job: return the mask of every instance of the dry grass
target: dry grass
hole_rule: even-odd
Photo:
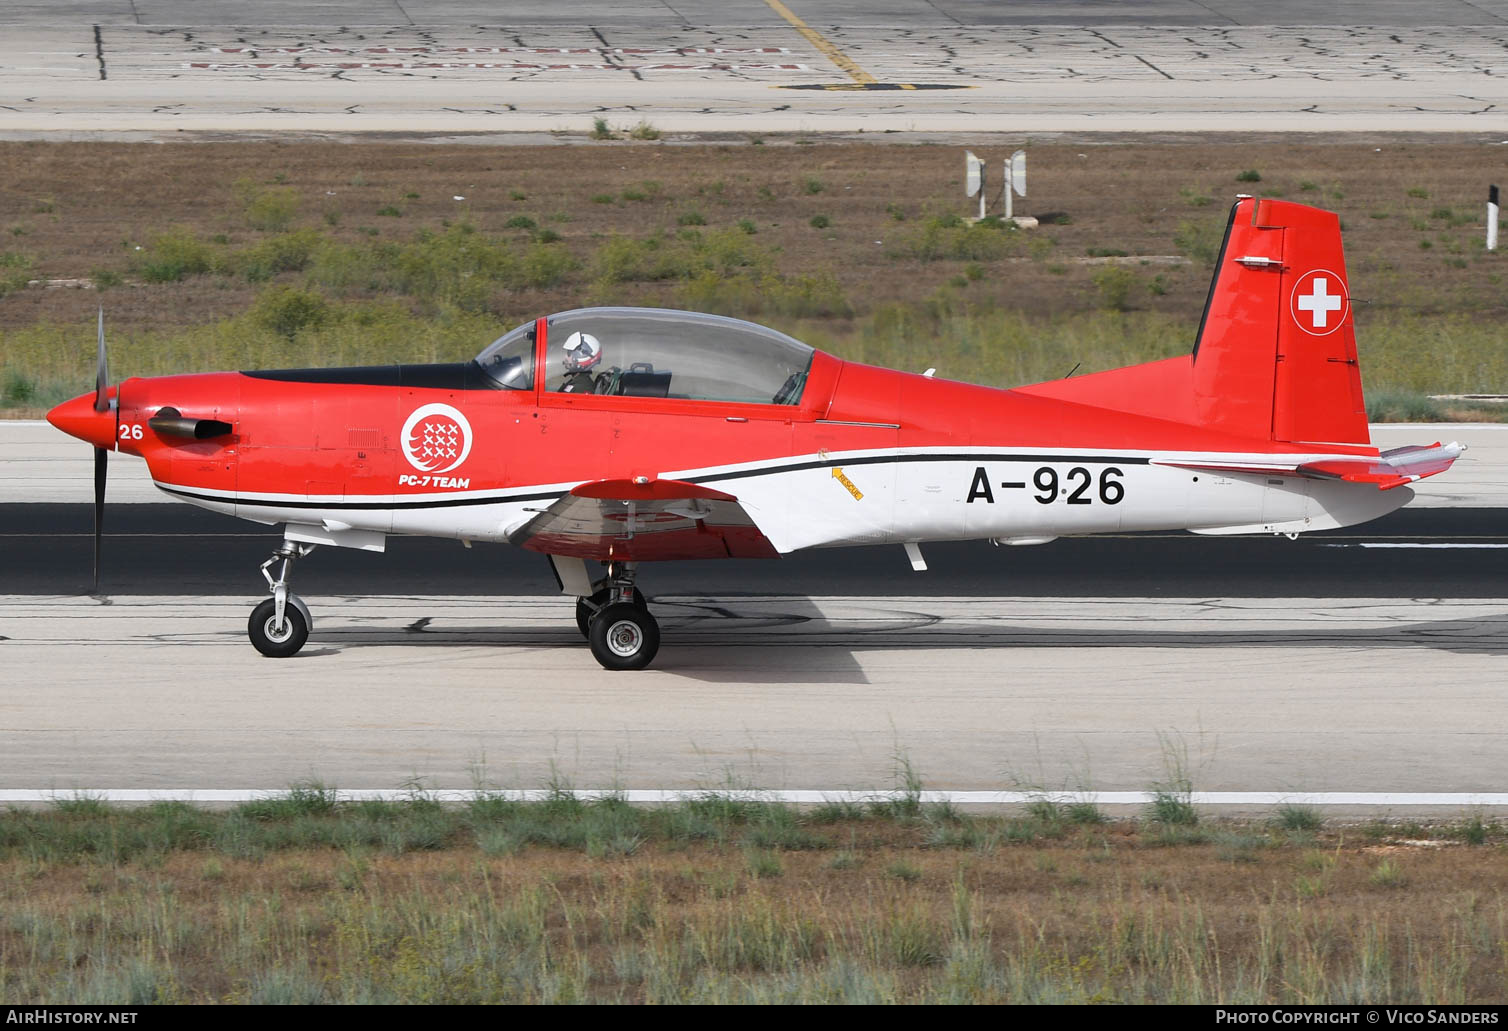
[[[395,361],[474,354],[489,333],[539,313],[593,303],[667,304],[743,314],[800,334],[839,353],[1003,386],[1188,350],[1207,286],[1209,253],[1243,169],[1260,169],[1258,189],[1342,212],[1368,389],[1452,392],[1508,390],[1508,356],[1498,328],[1508,313],[1501,258],[1481,249],[1481,186],[1499,172],[1498,152],[1480,145],[1130,144],[1033,146],[1032,211],[1045,225],[1028,233],[951,224],[960,211],[956,148],[926,145],[480,147],[366,144],[0,144],[0,173],[7,185],[0,235],[6,279],[97,279],[108,290],[0,287],[0,387],[10,407],[41,404],[87,380],[93,308],[103,301],[122,374],[165,371],[153,356],[171,354],[175,369],[250,367],[264,358],[284,364],[334,364],[352,350]],[[309,288],[328,296],[346,328],[314,327],[281,343],[239,325],[267,289]],[[423,240],[453,236],[458,225],[475,231],[469,252]],[[365,333],[392,341],[393,353],[351,342]],[[417,354],[401,351],[416,332],[405,319],[424,323]],[[40,353],[37,334],[59,341]]]
[[[20,837],[0,851],[0,995],[12,1002],[378,1002],[639,1001],[1453,1003],[1501,1001],[1508,987],[1508,888],[1501,832],[1386,826],[1286,833],[1267,825],[1207,824],[1196,831],[1126,823],[1088,826],[922,810],[920,815],[808,813],[716,801],[663,814],[563,802],[448,810],[451,839],[314,847],[299,843],[315,824],[377,819],[377,808],[310,813],[309,806],[265,807],[253,822],[285,843],[259,859],[242,858],[204,838],[121,857],[31,855]],[[167,809],[134,817],[86,803],[25,820],[116,831],[173,818],[210,829],[249,819],[248,810],[216,816]],[[643,830],[620,847],[557,847],[498,839],[524,827],[565,829],[583,821]],[[436,819],[438,809],[420,802],[387,807],[389,824]],[[711,836],[677,835],[668,829],[695,816]]]

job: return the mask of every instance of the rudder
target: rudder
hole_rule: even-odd
[[[1242,198],[1233,206],[1193,355],[1194,414],[1199,423],[1243,436],[1290,442],[1369,443],[1339,224],[1335,214],[1287,201]]]

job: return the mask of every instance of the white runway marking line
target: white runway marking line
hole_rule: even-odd
[[[1449,792],[1350,792],[1194,791],[1186,797],[1191,804],[1209,806],[1269,806],[1292,805],[1398,807],[1508,807],[1508,792],[1489,793]],[[817,790],[737,791],[682,789],[579,789],[571,793],[584,801],[615,797],[630,803],[663,804],[711,798],[802,804],[898,802],[914,796],[902,791],[821,791]],[[34,803],[87,799],[111,802],[145,802],[172,801],[213,803],[249,802],[288,796],[288,791],[233,789],[79,789],[71,791],[24,789],[0,789],[0,803]],[[923,791],[915,796],[921,804],[982,805],[1013,805],[1046,800],[1064,804],[1149,805],[1157,795],[1146,791],[1063,792],[981,791]],[[331,791],[341,801],[402,801],[417,797],[458,804],[479,798],[498,798],[537,803],[560,795],[553,789],[479,791],[472,789],[440,789],[424,791],[375,789]]]
[[[723,48],[719,47],[651,48],[553,47],[462,47],[378,47],[356,48],[324,47],[217,47],[209,49],[211,53],[237,54],[297,54],[350,55],[363,54],[441,56],[453,54],[604,54],[664,57],[736,54],[741,55],[791,54],[788,48],[778,47]]]
[[[686,64],[661,63],[643,64],[486,62],[407,62],[337,62],[320,64],[308,63],[234,62],[187,62],[182,67],[198,70],[226,71],[243,70],[280,70],[320,72],[332,69],[347,70],[375,69],[380,70],[459,70],[476,69],[542,71],[739,71],[810,71],[809,65],[797,63],[769,64],[738,64],[716,63]]]
[[[1408,542],[1360,542],[1350,543],[1323,544],[1324,546],[1337,548],[1344,547],[1398,549],[1499,549],[1508,548],[1508,544],[1502,543],[1430,543]]]

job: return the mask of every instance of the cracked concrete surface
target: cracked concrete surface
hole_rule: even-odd
[[[310,598],[315,634],[296,660],[262,660],[244,640],[246,604],[238,598],[208,597],[0,598],[0,788],[278,788],[310,776],[341,788],[394,788],[416,775],[433,787],[470,788],[479,768],[496,787],[536,788],[556,775],[583,787],[706,788],[735,783],[773,789],[866,790],[892,787],[895,756],[903,752],[932,789],[1143,790],[1165,775],[1167,741],[1175,743],[1199,790],[1491,792],[1508,779],[1499,729],[1508,719],[1508,698],[1500,689],[1508,600],[1247,599],[741,598],[732,601],[670,596],[654,599],[667,637],[656,668],[639,674],[604,674],[578,640],[567,598]]]
[[[833,0],[795,4],[795,9],[826,41],[880,83],[955,87],[861,92],[810,87],[854,85],[846,73],[762,2],[676,6],[596,0],[564,19],[542,4],[509,5],[510,20],[500,24],[495,7],[452,0],[427,6],[416,25],[393,5],[352,0],[302,7],[261,3],[249,25],[242,5],[167,2],[129,6],[84,0],[44,18],[28,4],[16,7],[0,48],[0,136],[47,132],[219,130],[418,133],[586,131],[593,117],[652,122],[664,132],[893,131],[1338,131],[1507,132],[1503,73],[1508,52],[1508,3],[1263,4],[1267,17],[1234,7],[1161,0],[1106,9],[1095,5],[1010,5],[1041,23],[1002,18],[994,5],[900,0],[879,10]],[[1322,24],[1325,19],[1361,19],[1359,24]]]

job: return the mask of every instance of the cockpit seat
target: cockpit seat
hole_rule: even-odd
[[[672,373],[667,371],[653,371],[647,372],[627,371],[621,374],[618,392],[623,396],[664,398],[668,395]]]

